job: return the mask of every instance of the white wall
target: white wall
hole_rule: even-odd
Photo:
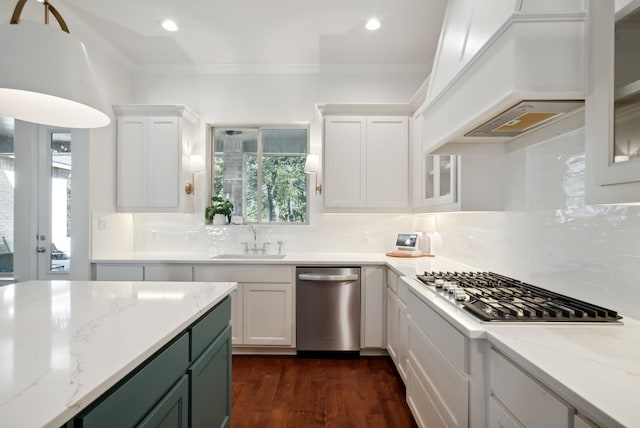
[[[322,153],[321,130],[321,119],[314,105],[318,103],[407,103],[424,79],[424,72],[341,70],[331,69],[325,72],[277,73],[212,73],[145,71],[137,74],[134,81],[134,103],[153,104],[175,103],[187,105],[200,114],[200,138],[195,152],[204,154],[208,124],[249,124],[310,122],[310,144],[312,153]],[[115,182],[115,139],[100,150],[100,156],[91,162],[99,166],[101,177],[105,182],[100,189],[107,196],[95,197],[92,202],[94,215],[93,236],[93,258],[124,257],[147,252],[171,252],[207,254],[223,251],[239,251],[239,241],[246,241],[247,227],[227,228],[223,238],[209,229],[205,230],[201,210],[193,214],[115,214],[115,197],[112,188]],[[287,251],[351,251],[380,252],[389,249],[393,244],[394,235],[400,230],[409,230],[412,224],[411,215],[355,215],[323,214],[322,196],[312,194],[310,198],[310,224],[306,226],[281,226],[262,229],[266,238],[271,241],[286,240]],[[106,222],[106,230],[97,229],[98,217]],[[111,241],[114,234],[122,237],[117,244]],[[364,241],[362,232],[369,232],[370,238]],[[197,192],[203,192],[202,186],[197,186]]]
[[[499,213],[462,213],[437,215],[438,231],[441,239],[437,254],[456,259],[473,266],[506,275],[565,294],[591,302],[611,307],[631,317],[640,318],[640,207],[622,206],[589,206],[584,203],[585,177],[584,131],[578,130],[507,155],[506,199],[507,210]]]

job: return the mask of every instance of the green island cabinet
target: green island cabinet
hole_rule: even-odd
[[[227,297],[139,367],[113,387],[66,424],[63,428],[158,427],[167,428],[190,428],[228,427],[230,423],[231,401],[231,328],[230,323],[231,299]]]

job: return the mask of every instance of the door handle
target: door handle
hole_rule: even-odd
[[[349,281],[358,280],[358,274],[337,275],[333,275],[329,274],[330,275],[320,274],[299,274],[298,277],[299,280],[316,281]]]
[[[42,246],[38,246],[37,248],[36,246],[36,252],[39,253],[45,253],[46,251],[46,247]]]

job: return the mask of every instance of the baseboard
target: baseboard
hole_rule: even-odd
[[[252,347],[244,346],[234,346],[232,349],[232,355],[272,355],[295,356],[297,355],[297,350],[293,348],[261,347],[261,346]],[[360,356],[387,356],[389,355],[386,349],[378,348],[367,348],[359,350]]]

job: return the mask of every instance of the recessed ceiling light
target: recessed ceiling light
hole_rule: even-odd
[[[178,26],[177,25],[173,20],[168,19],[161,21],[161,26],[167,31],[174,32],[178,30]]]
[[[375,18],[372,18],[368,20],[366,24],[366,28],[371,31],[373,31],[379,29],[381,26],[381,24],[379,20]]]

